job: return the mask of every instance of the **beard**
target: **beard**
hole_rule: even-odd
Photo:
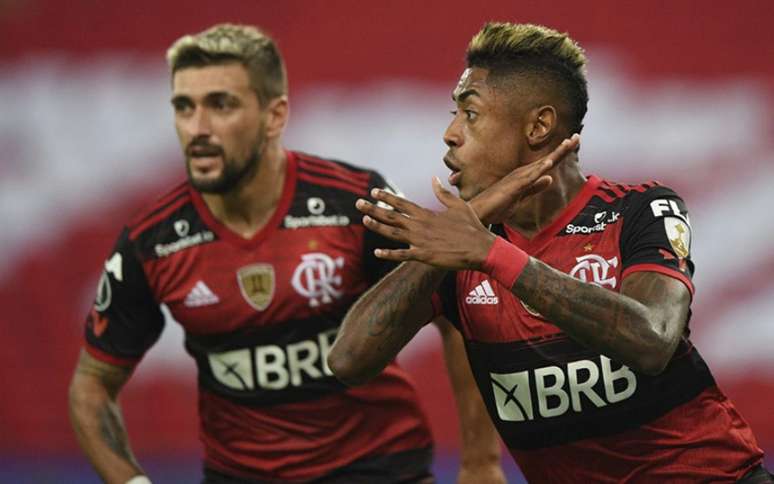
[[[214,179],[204,180],[194,178],[191,171],[191,156],[188,156],[186,165],[188,178],[193,188],[202,193],[215,194],[225,194],[230,192],[247,183],[254,178],[261,161],[266,142],[263,126],[259,127],[258,139],[252,149],[246,158],[240,161],[232,157],[227,157],[221,148],[221,155],[223,159],[223,167],[220,175]]]

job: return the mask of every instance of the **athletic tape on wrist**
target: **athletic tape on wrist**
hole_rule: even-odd
[[[152,484],[148,477],[143,475],[137,475],[139,476],[135,476],[126,482],[126,484]]]
[[[519,248],[498,236],[491,248],[482,266],[482,271],[488,274],[495,280],[507,288],[512,288],[514,284],[529,261],[529,255]]]

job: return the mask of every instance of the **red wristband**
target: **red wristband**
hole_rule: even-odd
[[[486,273],[499,283],[508,288],[512,288],[521,273],[529,260],[529,255],[521,249],[498,236],[495,241],[482,265],[482,272]]]

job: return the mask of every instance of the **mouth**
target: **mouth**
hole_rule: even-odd
[[[451,171],[448,177],[448,181],[450,185],[454,186],[458,186],[461,176],[461,170],[455,163],[451,155],[447,154],[443,159],[444,163]]]

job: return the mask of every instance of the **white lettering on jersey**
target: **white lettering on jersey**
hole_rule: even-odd
[[[673,215],[687,220],[687,215],[681,212],[675,200],[663,199],[657,199],[650,202],[650,207],[654,216],[658,218],[667,215]]]
[[[164,257],[184,249],[207,242],[213,241],[215,237],[211,231],[203,231],[189,236],[183,237],[176,241],[168,244],[157,244],[153,247],[155,252],[158,257]]]
[[[223,385],[236,390],[249,391],[257,387],[264,390],[282,390],[291,387],[300,387],[306,382],[332,376],[333,374],[327,364],[327,357],[336,335],[337,329],[331,329],[318,334],[316,338],[292,343],[284,347],[276,345],[264,345],[251,348],[209,354],[208,358],[213,376]],[[255,364],[255,375],[251,361],[254,357]]]
[[[115,253],[112,257],[105,262],[105,271],[108,273],[112,273],[116,280],[120,282],[124,281],[123,280],[122,265],[122,255],[119,253]]]
[[[308,299],[310,307],[317,307],[321,304],[331,303],[334,298],[339,299],[342,294],[341,289],[342,279],[341,275],[337,274],[337,269],[341,269],[344,264],[344,258],[340,256],[334,259],[326,254],[317,252],[302,255],[302,262],[295,270],[291,280],[292,285],[297,292]]]
[[[626,400],[635,393],[637,386],[636,375],[625,365],[613,371],[610,359],[601,354],[599,363],[595,360],[579,360],[568,363],[566,369],[553,365],[535,369],[511,373],[490,373],[490,377],[499,418],[504,421],[520,422],[535,419],[535,409],[541,418],[554,418],[565,414],[570,411],[582,413],[584,404],[599,408]],[[581,395],[585,395],[588,401],[581,400]],[[617,382],[620,390],[616,391]]]

